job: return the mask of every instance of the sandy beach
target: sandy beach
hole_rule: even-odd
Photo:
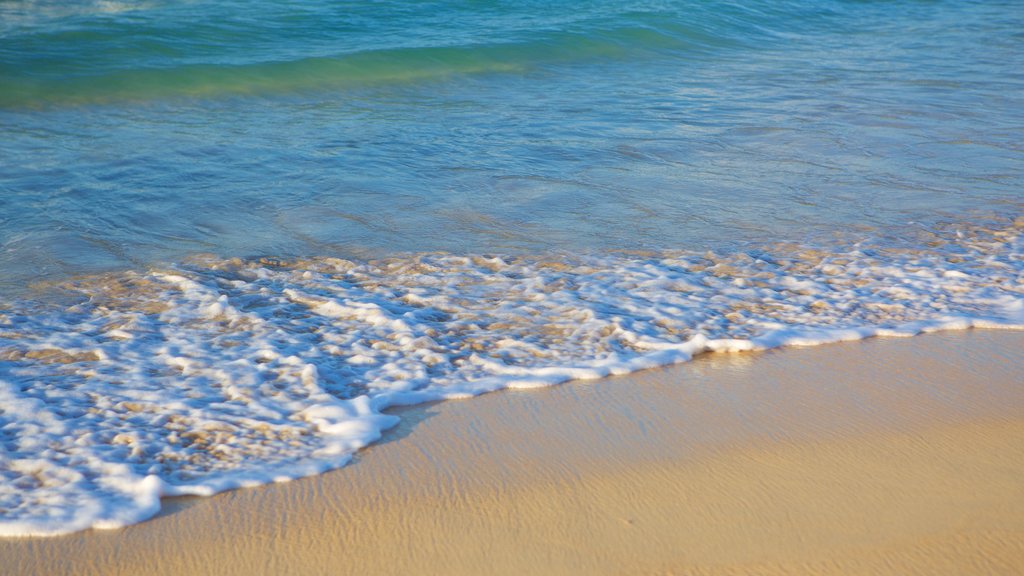
[[[204,498],[169,499],[158,518],[119,530],[83,532],[60,538],[0,540],[4,574],[582,574],[1020,574],[1024,565],[1024,333],[975,330],[748,354],[708,355],[684,365],[615,378],[527,391],[512,391],[400,410],[402,424],[348,467],[316,477]]]

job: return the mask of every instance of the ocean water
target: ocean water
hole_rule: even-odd
[[[1024,5],[1020,1],[652,1],[527,2],[55,1],[0,0],[0,536],[50,535],[136,523],[157,513],[161,495],[202,494],[312,474],[343,465],[396,421],[386,407],[616,374],[687,360],[697,353],[749,350],[970,327],[1024,328]]]

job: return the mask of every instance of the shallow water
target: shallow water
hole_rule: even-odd
[[[781,239],[804,239],[837,229],[867,228],[869,234],[901,234],[904,228],[1021,212],[1024,104],[1024,13],[1016,2],[806,2],[601,2],[550,4],[474,2],[395,3],[175,2],[73,4],[8,1],[0,4],[0,265],[8,292],[35,280],[176,261],[197,251],[226,256],[380,256],[400,251],[527,253],[627,248],[704,249]]]
[[[42,2],[0,1],[0,478],[0,534],[52,533],[138,521],[156,512],[159,494],[205,493],[339,466],[393,421],[379,412],[388,405],[598,376],[686,359],[702,351],[752,349],[936,329],[1024,325],[1024,185],[1024,12],[1016,2],[619,2],[551,3]]]

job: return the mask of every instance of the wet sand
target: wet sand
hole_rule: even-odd
[[[710,355],[677,367],[538,390],[500,392],[473,399],[402,409],[403,423],[346,469],[294,482],[231,492],[211,498],[168,499],[160,517],[122,530],[85,532],[59,538],[0,540],[3,574],[666,574],[1024,574],[1024,333],[975,330],[750,354]]]

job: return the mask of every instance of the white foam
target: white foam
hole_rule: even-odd
[[[378,439],[397,419],[381,412],[389,406],[469,396],[503,388],[545,386],[574,379],[590,379],[684,361],[704,352],[732,352],[974,327],[1024,327],[1024,262],[1019,224],[996,230],[962,227],[936,243],[895,247],[772,247],[726,255],[674,252],[645,256],[526,258],[420,255],[362,264],[325,258],[273,264],[205,259],[171,270],[93,278],[61,287],[78,296],[78,303],[66,309],[23,301],[9,303],[0,320],[0,536],[53,535],[89,528],[111,528],[140,521],[158,512],[160,496],[188,494],[206,495],[227,489],[299,477],[344,465],[355,451]]]

